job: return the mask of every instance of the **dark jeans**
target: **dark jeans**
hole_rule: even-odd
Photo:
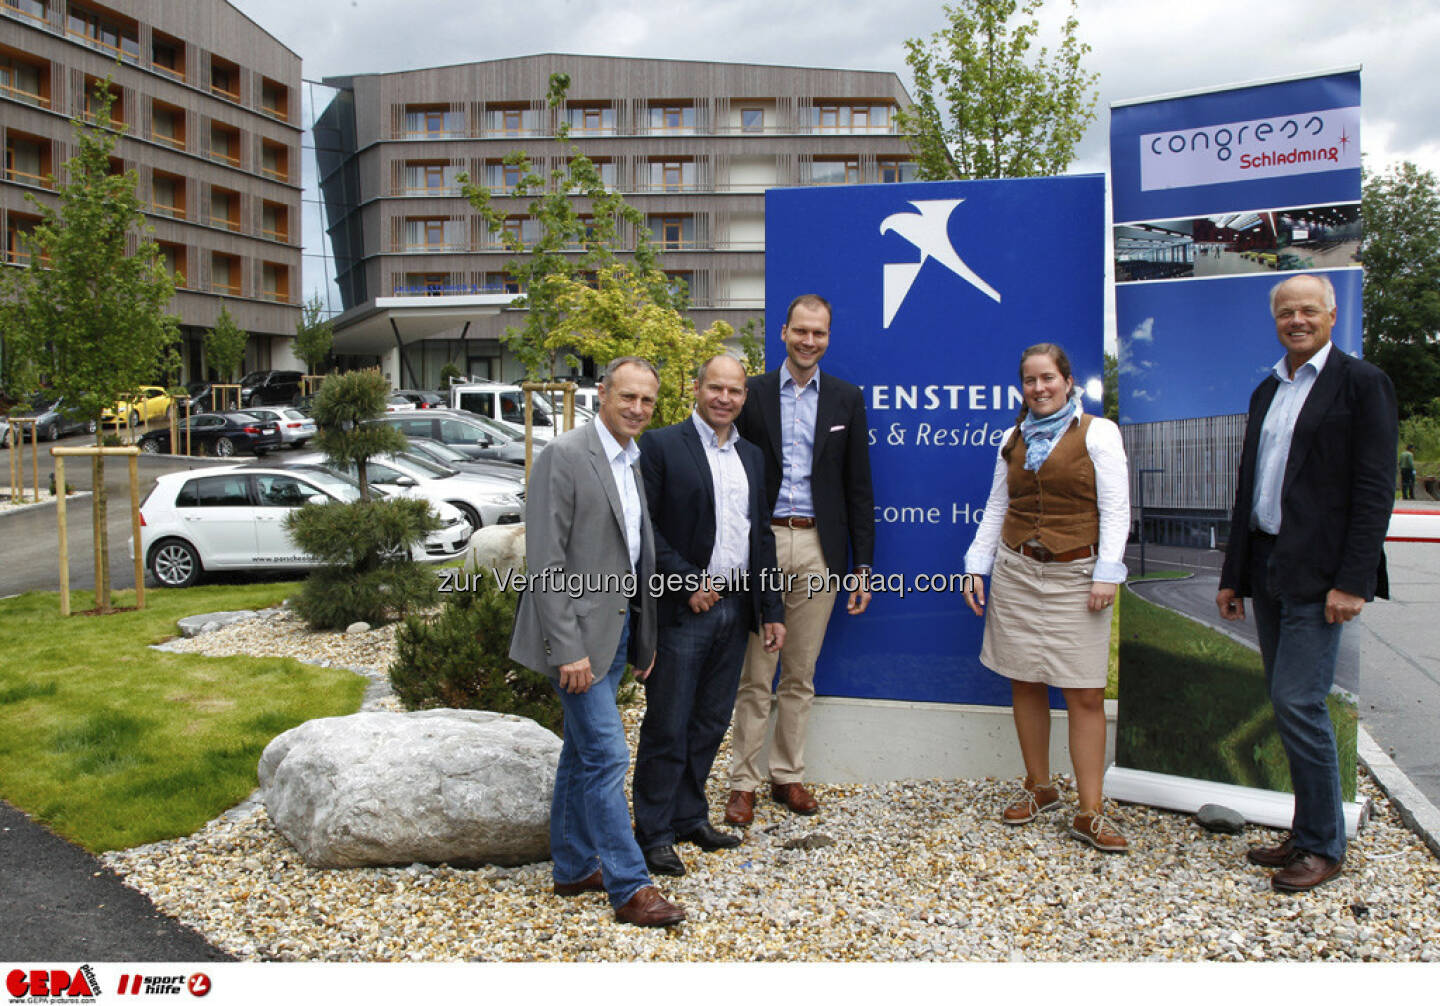
[[[1295,800],[1292,835],[1295,847],[1334,860],[1343,859],[1346,839],[1338,759],[1334,734],[1326,700],[1334,681],[1342,624],[1325,621],[1325,598],[1300,600],[1283,595],[1283,570],[1268,571],[1266,567],[1274,546],[1271,539],[1252,537],[1252,564],[1253,610],[1267,683],[1279,735],[1288,759]],[[1271,584],[1268,573],[1275,572],[1275,582]]]
[[[1406,500],[1415,500],[1415,494],[1416,474],[1413,469],[1400,471],[1400,477],[1402,493],[1402,498]]]
[[[677,834],[685,834],[709,819],[704,787],[716,754],[731,720],[748,636],[747,614],[750,597],[742,593],[726,596],[706,612],[697,614],[683,607],[677,623],[660,627],[656,665],[646,684],[647,707],[638,742],[633,792],[636,837],[643,850],[674,843]]]
[[[556,687],[564,712],[563,742],[552,799],[550,838],[554,880],[561,884],[576,883],[602,868],[605,890],[615,908],[625,904],[637,890],[652,883],[631,829],[623,786],[630,755],[615,698],[626,664],[629,623],[628,617],[610,670],[585,693],[573,694]]]

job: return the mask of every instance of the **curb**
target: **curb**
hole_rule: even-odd
[[[1433,855],[1440,859],[1440,812],[1411,781],[1408,777],[1380,747],[1361,724],[1357,729],[1357,755],[1387,797],[1399,810],[1403,822],[1422,839]]]

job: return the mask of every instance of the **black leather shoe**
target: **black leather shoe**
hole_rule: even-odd
[[[677,841],[693,843],[707,853],[721,849],[732,848],[741,845],[741,838],[733,834],[719,830],[706,821],[685,833],[677,836]]]
[[[679,876],[685,876],[686,868],[672,845],[663,845],[642,851],[649,872],[653,875]]]

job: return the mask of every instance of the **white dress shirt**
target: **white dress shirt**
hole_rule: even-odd
[[[1252,502],[1252,529],[1278,535],[1281,526],[1283,481],[1296,421],[1334,344],[1328,342],[1290,376],[1286,358],[1282,357],[1273,368],[1279,384],[1263,421],[1259,437]]]
[[[715,542],[706,571],[713,579],[735,580],[731,573],[748,571],[750,523],[749,502],[750,492],[749,479],[735,446],[739,435],[732,425],[725,444],[720,444],[716,433],[696,412],[692,412],[692,419],[705,452],[711,475],[716,514]]]
[[[597,428],[603,452],[608,461],[622,505],[631,570],[635,571],[639,561],[641,548],[641,503],[632,468],[640,456],[640,451],[633,438],[623,448],[610,432],[602,420],[597,417],[593,422]]]
[[[1092,579],[1097,582],[1123,583],[1128,575],[1123,556],[1130,528],[1129,479],[1122,438],[1118,426],[1105,418],[1093,417],[1088,427],[1085,445],[1095,470],[1099,528],[1098,556]],[[1014,429],[998,449],[990,494],[973,542],[965,556],[965,572],[985,576],[991,572],[1009,502],[1008,464],[1003,455],[1005,444],[1021,434]],[[1083,407],[1077,404],[1076,420],[1083,414]],[[1023,442],[1016,447],[1023,450]]]

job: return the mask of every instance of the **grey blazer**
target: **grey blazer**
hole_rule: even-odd
[[[629,572],[629,553],[624,534],[623,508],[594,423],[555,437],[534,460],[526,503],[526,559],[533,589],[525,590],[518,603],[509,656],[514,660],[558,682],[559,666],[588,656],[595,680],[603,678],[614,660],[625,614],[631,603],[622,582]],[[654,541],[643,482],[637,465],[633,470],[641,505],[641,552],[636,574],[637,599],[631,623],[630,661],[639,668],[649,667],[656,645],[656,601],[647,588],[655,563]],[[547,570],[556,571],[548,590],[540,575]],[[575,582],[569,590],[561,576]]]

